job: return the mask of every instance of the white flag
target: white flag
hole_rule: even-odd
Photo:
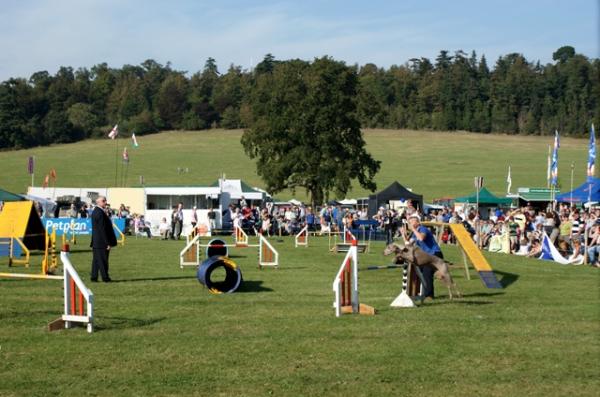
[[[508,170],[508,174],[507,179],[506,181],[508,185],[507,189],[507,193],[510,194],[511,187],[512,183],[511,174],[511,166],[509,164]]]
[[[109,133],[108,136],[109,138],[114,140],[118,135],[118,125],[117,123]]]

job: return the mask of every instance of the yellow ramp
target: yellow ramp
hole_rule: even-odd
[[[21,238],[25,236],[30,214],[32,207],[32,201],[20,201],[18,202],[6,202],[0,214],[0,237],[14,237]]]
[[[448,224],[457,241],[471,262],[473,266],[477,271],[484,284],[489,288],[503,288],[496,278],[489,263],[476,245],[468,231],[464,227],[462,224]]]
[[[31,201],[20,201],[18,202],[6,202],[0,214],[0,238],[21,238],[25,246],[29,249],[45,250],[45,238],[46,232],[42,223]]]

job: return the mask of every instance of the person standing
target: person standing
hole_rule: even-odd
[[[175,235],[175,239],[179,240],[181,235],[183,231],[183,222],[184,218],[183,213],[183,203],[180,202],[177,207],[176,212],[176,221],[174,233]]]
[[[98,271],[104,282],[110,282],[109,269],[109,255],[111,247],[117,246],[116,236],[113,229],[112,222],[105,212],[107,206],[106,197],[100,195],[96,201],[96,206],[93,211],[91,216],[92,226],[92,236],[90,246],[93,250],[93,254],[91,276],[91,282],[98,282]]]
[[[193,230],[195,231],[197,223],[198,223],[197,208],[196,206],[193,206],[192,211],[191,222]]]
[[[441,249],[437,243],[431,231],[420,223],[420,218],[418,214],[414,213],[408,217],[408,227],[412,233],[410,240],[407,234],[406,226],[401,228],[401,233],[406,243],[411,241],[428,254],[436,256],[443,259],[443,255]],[[433,283],[434,273],[436,269],[431,266],[425,266],[421,268],[425,284],[424,282],[422,297],[434,299],[434,288]]]

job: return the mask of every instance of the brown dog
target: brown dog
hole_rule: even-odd
[[[454,298],[453,297],[452,289],[454,289],[456,297],[462,297],[449,271],[448,264],[449,263],[436,256],[428,254],[420,248],[411,244],[404,246],[396,244],[389,244],[384,250],[384,255],[396,254],[395,263],[398,264],[406,262],[422,267],[425,266],[430,266],[436,269],[434,276],[443,282],[448,289],[450,299]]]

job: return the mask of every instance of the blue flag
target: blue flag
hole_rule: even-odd
[[[595,134],[594,125],[592,124],[590,131],[590,138],[588,155],[587,174],[587,181],[592,183],[595,173],[595,167],[596,149]]]
[[[555,131],[554,146],[552,155],[551,174],[551,184],[552,186],[556,186],[558,182],[558,150],[560,146],[559,138],[559,134],[557,130]]]
[[[542,241],[542,252],[538,259],[553,261],[565,265],[569,264],[569,261],[562,256],[549,238],[545,232]]]

